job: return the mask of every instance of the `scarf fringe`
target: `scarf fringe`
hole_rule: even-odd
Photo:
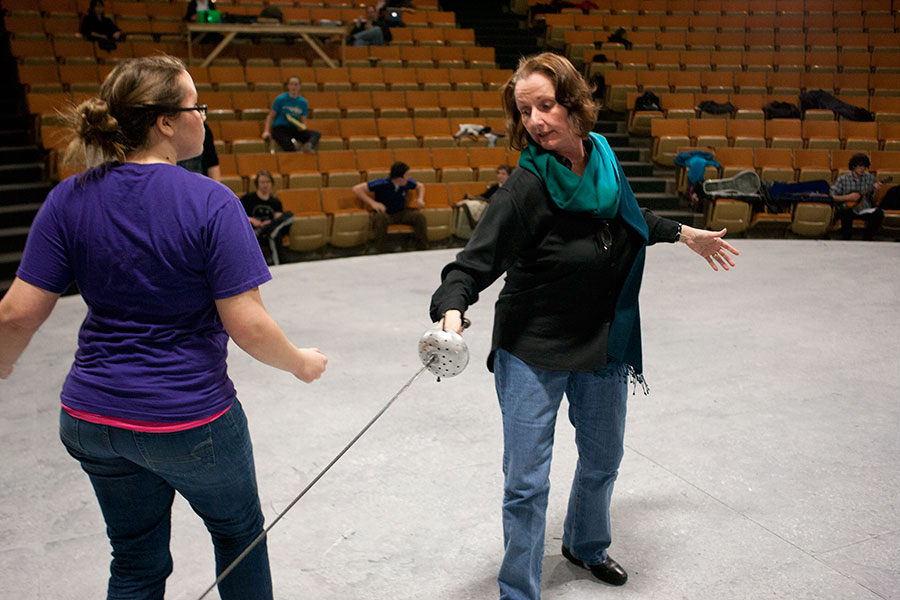
[[[642,388],[644,396],[648,396],[650,392],[649,386],[643,374],[637,373],[632,365],[626,365],[625,378],[626,383],[630,382],[633,387],[633,391],[632,395],[635,395],[638,383]]]

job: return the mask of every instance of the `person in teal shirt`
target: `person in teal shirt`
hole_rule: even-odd
[[[300,95],[301,81],[299,77],[293,76],[288,79],[286,86],[288,91],[276,97],[265,123],[262,135],[264,139],[273,138],[284,151],[293,151],[312,152],[316,147],[321,136],[320,132],[307,128],[307,119],[309,112],[309,106],[307,100]]]

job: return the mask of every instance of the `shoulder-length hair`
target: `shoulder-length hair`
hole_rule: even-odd
[[[515,100],[515,88],[518,82],[534,73],[539,73],[547,77],[554,86],[557,102],[567,109],[569,123],[572,128],[581,138],[586,139],[596,120],[598,109],[593,99],[591,87],[567,59],[553,53],[547,52],[521,58],[515,72],[502,88],[502,102],[505,114],[506,126],[510,147],[516,150],[522,150],[527,147],[530,138],[523,125]]]

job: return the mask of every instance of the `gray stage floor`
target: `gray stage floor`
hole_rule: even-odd
[[[900,243],[738,240],[734,242],[743,253],[734,271],[715,273],[682,245],[650,248],[642,295],[645,368],[652,394],[631,396],[625,457],[614,496],[612,554],[631,574],[623,589],[601,585],[560,557],[560,535],[574,459],[573,433],[562,410],[558,422],[544,569],[544,599],[879,599],[900,597],[900,367],[897,360],[900,335]],[[496,283],[469,312],[471,363],[462,375],[438,383],[426,372],[271,532],[269,544],[278,599],[496,599],[495,577],[501,556],[501,427],[490,375],[485,368]],[[265,303],[296,344],[319,346],[331,359],[325,377],[310,386],[255,362],[232,346],[230,370],[251,423],[264,510],[271,521],[420,367],[415,344],[429,324],[427,306],[441,269],[455,249],[292,264],[274,268],[275,280],[262,288]],[[63,298],[8,380],[0,382],[0,481],[0,577],[4,597],[18,600],[103,598],[109,553],[100,513],[86,477],[57,440],[58,391],[70,363],[84,306],[78,297]],[[212,548],[201,522],[180,498],[176,500],[172,546],[175,564],[167,598],[193,600],[213,581]]]

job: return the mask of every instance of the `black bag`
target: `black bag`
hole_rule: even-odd
[[[608,37],[608,41],[610,42],[623,44],[627,51],[631,49],[633,45],[629,40],[625,39],[625,35],[626,31],[624,28],[618,28],[613,34]]]
[[[711,114],[730,114],[735,112],[736,108],[729,102],[720,103],[710,100],[701,101],[698,106],[702,112],[705,112]]]
[[[900,210],[900,185],[890,188],[882,198],[880,208],[887,210]]]
[[[799,119],[801,116],[800,109],[795,105],[787,102],[773,101],[763,107],[765,119],[776,119],[780,118],[795,119]]]
[[[635,100],[634,109],[636,111],[661,111],[660,100],[658,96],[650,91],[645,92]]]
[[[870,122],[875,120],[874,115],[869,111],[860,107],[854,106],[837,99],[831,94],[822,90],[814,90],[800,94],[800,103],[803,111],[811,109],[820,109],[831,110],[835,114],[850,120],[857,121],[865,121]]]

